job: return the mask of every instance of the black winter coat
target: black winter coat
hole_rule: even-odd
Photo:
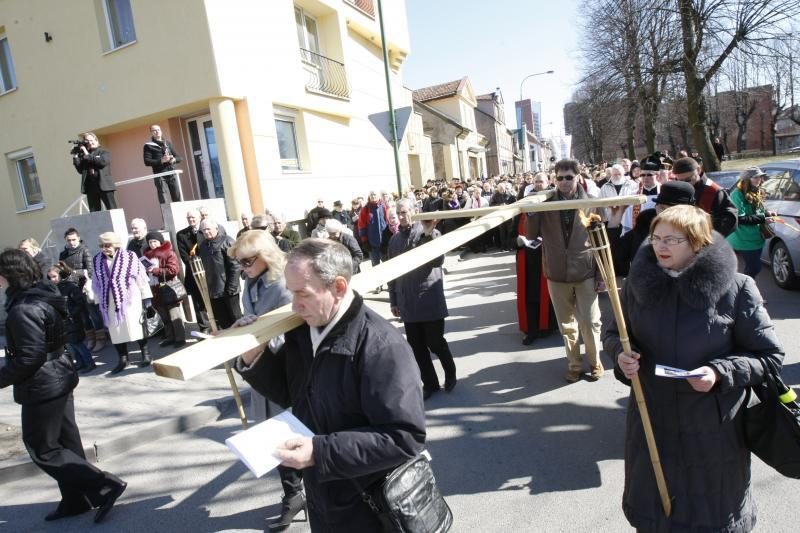
[[[376,516],[363,501],[352,480],[365,489],[381,481],[386,474],[421,451],[426,440],[425,417],[419,371],[409,345],[393,326],[366,306],[356,293],[353,303],[323,341],[314,356],[308,326],[304,325],[286,333],[284,346],[274,355],[268,350],[248,369],[243,370],[238,360],[237,368],[254,389],[280,405],[292,407],[295,415],[314,432],[313,443],[314,466],[303,471],[313,531],[334,531],[352,533],[381,531]]]
[[[77,155],[73,157],[73,164],[77,172],[82,175],[81,188],[81,192],[86,194],[86,184],[87,180],[99,183],[100,190],[105,191],[113,191],[117,189],[111,173],[111,152],[105,148],[99,147],[89,152],[88,156],[82,157]]]
[[[360,273],[360,265],[364,258],[363,253],[355,237],[349,233],[341,232],[338,241],[348,249],[351,255],[353,267],[353,274],[357,274]]]
[[[90,279],[93,275],[92,256],[85,244],[81,243],[78,247],[74,248],[66,247],[59,253],[59,261],[62,261],[66,264],[73,270],[86,270]],[[81,286],[85,280],[83,276],[78,276],[82,279]]]
[[[636,254],[623,295],[623,306],[633,350],[641,354],[639,377],[643,388],[666,480],[673,503],[672,517],[666,518],[662,510],[638,410],[632,396],[629,401],[626,426],[624,512],[632,526],[644,531],[748,532],[756,524],[756,510],[750,486],[750,453],[743,443],[742,409],[747,387],[763,382],[763,367],[757,357],[769,358],[780,369],[783,352],[753,279],[736,272],[736,259],[733,251],[721,235],[714,232],[714,242],[700,251],[694,261],[675,279],[658,266],[652,247],[644,247]],[[655,377],[654,370],[656,363],[688,370],[710,365],[720,377],[710,392],[697,392],[684,380]],[[622,350],[616,323],[612,322],[603,337],[605,352],[616,359]],[[617,365],[614,374],[623,382],[627,382]]]
[[[83,316],[86,311],[86,301],[83,293],[78,283],[71,280],[66,279],[60,281],[57,286],[60,294],[67,299],[68,316],[64,318],[63,322],[65,338],[65,342],[75,344],[81,342],[85,339],[84,325]]]
[[[399,307],[401,319],[407,323],[426,322],[443,319],[449,315],[444,292],[442,267],[444,260],[444,256],[440,256],[428,263],[410,271],[398,278],[389,282],[390,305]],[[420,222],[406,228],[400,228],[390,241],[388,253],[390,259],[398,256],[407,251],[427,243],[441,236],[440,232],[434,229],[433,234],[429,236],[425,235]]]
[[[145,165],[151,167],[153,174],[157,174],[173,170],[175,164],[179,164],[182,160],[179,154],[175,151],[173,146],[168,140],[156,141],[152,139],[143,145],[143,160]],[[171,154],[176,160],[174,164],[162,163],[161,158],[167,153]]]
[[[227,255],[228,250],[235,241],[232,237],[219,233],[216,238],[209,241],[205,239],[198,247],[198,254],[203,261],[210,298],[214,299],[238,294],[240,287],[240,267],[237,261]]]
[[[40,403],[70,392],[77,384],[78,378],[69,356],[64,354],[64,320],[68,315],[67,302],[55,285],[48,281],[39,283],[25,291],[6,290],[6,332],[7,340],[5,365],[0,368],[0,389],[14,384],[14,399],[17,403],[30,405]]]

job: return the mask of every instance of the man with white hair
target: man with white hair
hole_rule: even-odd
[[[604,207],[603,220],[606,225],[608,237],[612,252],[615,270],[620,276],[627,272],[623,259],[614,251],[620,248],[620,239],[623,230],[622,220],[627,206]],[[627,177],[624,167],[618,163],[610,168],[610,180],[603,185],[600,190],[600,198],[611,198],[638,194],[639,185]]]
[[[238,261],[228,256],[228,249],[235,243],[233,238],[220,232],[218,223],[209,218],[202,221],[199,228],[205,240],[198,246],[198,255],[202,258],[213,313],[220,329],[226,329],[242,316],[239,300],[241,267]]]
[[[140,218],[135,218],[131,221],[130,228],[132,237],[127,246],[127,250],[133,252],[140,258],[143,256],[143,251],[148,248],[148,244],[145,238],[148,232],[146,221]]]
[[[248,211],[241,212],[240,218],[242,225],[242,227],[237,234],[236,237],[237,238],[245,232],[250,230],[253,217],[252,213]]]
[[[197,322],[201,329],[207,329],[208,325],[205,315],[205,307],[193,275],[191,264],[191,258],[197,254],[197,249],[198,243],[202,241],[202,235],[199,229],[201,218],[200,212],[196,209],[191,209],[186,212],[187,227],[176,232],[176,237],[178,252],[184,265],[184,284],[188,293],[191,297]]]
[[[345,246],[350,252],[353,263],[353,274],[360,273],[360,264],[364,258],[363,252],[355,238],[345,225],[333,218],[326,220],[325,230],[329,239],[339,242]]]

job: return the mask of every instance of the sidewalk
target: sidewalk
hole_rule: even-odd
[[[221,367],[187,382],[162,378],[155,375],[151,367],[130,366],[121,373],[113,376],[108,373],[116,364],[117,354],[109,344],[96,358],[98,368],[89,374],[81,374],[79,384],[74,393],[76,417],[89,461],[100,463],[115,455],[120,454],[168,435],[187,431],[214,421],[225,411],[233,407],[233,400],[227,376]],[[0,484],[42,472],[32,463],[22,441],[20,431],[20,406],[13,401],[12,386],[0,390]],[[167,349],[158,347],[158,339],[152,339],[149,344],[153,357],[157,359],[168,354]],[[248,386],[236,375],[246,409],[249,403]],[[131,353],[132,361],[139,361],[141,357],[138,347]],[[129,342],[129,349],[136,344]]]

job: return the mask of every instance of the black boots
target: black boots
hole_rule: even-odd
[[[119,359],[117,364],[115,368],[110,371],[111,374],[118,374],[128,366],[128,358],[127,354],[123,355],[119,355]]]
[[[302,510],[304,514],[303,522],[308,520],[307,511],[307,505],[305,496],[301,491],[290,496],[284,496],[282,499],[282,506],[280,518],[269,524],[268,531],[274,532],[281,531],[288,529],[296,515]]]
[[[141,367],[145,367],[150,365],[152,361],[149,350],[148,346],[145,344],[141,345],[141,349],[142,359],[138,366]]]

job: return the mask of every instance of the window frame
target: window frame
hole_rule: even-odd
[[[281,168],[283,172],[296,172],[304,170],[301,159],[300,148],[298,140],[297,125],[297,118],[295,114],[284,112],[277,112],[274,114],[274,118],[276,125],[276,139],[278,146]],[[278,140],[279,136],[278,131],[278,122],[290,123],[292,132],[295,152],[295,156],[296,166],[288,166],[284,164],[284,161],[291,161],[291,158],[284,158],[280,151],[281,144]]]
[[[0,61],[5,60],[7,63],[6,67],[9,73],[11,85],[10,87],[5,87],[2,76],[0,76],[0,96],[13,91],[18,88],[15,69],[9,41],[6,33],[3,29],[0,33]],[[5,40],[5,47],[1,46]],[[7,49],[7,55],[3,52]]]
[[[128,2],[131,15],[132,32],[133,36],[131,40],[117,45],[115,38],[109,5],[109,2],[115,2],[120,0],[101,0],[102,4],[106,31],[106,37],[108,41],[109,48],[106,52],[111,52],[131,45],[137,42],[136,32],[133,14],[133,8],[130,0],[122,0]]]
[[[6,154],[6,156],[13,166],[17,178],[16,182],[19,193],[18,213],[42,209],[46,207],[44,196],[33,150],[29,147]],[[38,188],[38,192],[42,199],[37,203],[29,203],[29,196],[30,192],[25,184],[25,180],[22,173],[20,164],[27,159],[32,159],[34,168],[36,169],[36,181]]]
[[[298,43],[301,49],[304,49],[319,55],[324,55],[322,49],[322,45],[320,37],[319,24],[317,18],[300,6],[294,5],[295,13],[299,12],[302,20],[303,38],[303,43]],[[308,37],[309,33],[306,19],[311,19],[315,25],[316,31],[314,35],[316,39],[317,50],[312,50],[309,46],[309,41]]]

